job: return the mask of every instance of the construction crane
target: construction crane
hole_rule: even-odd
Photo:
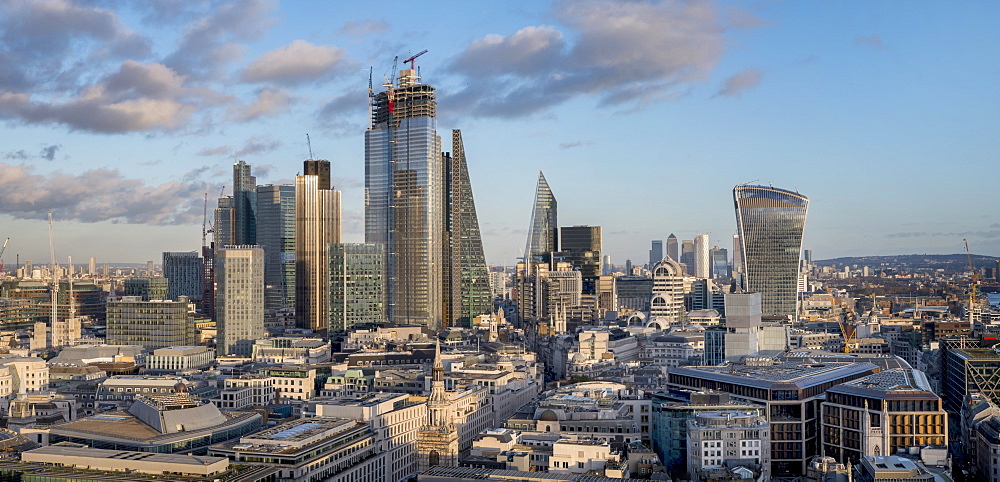
[[[5,240],[2,247],[0,247],[0,275],[2,275],[4,271],[5,265],[3,261],[2,256],[10,239],[9,237],[5,239]]]
[[[429,50],[425,49],[420,52],[410,57],[403,61],[404,64],[408,62],[410,63],[410,70],[414,70],[415,66],[415,59],[419,57],[428,52],[428,51]]]
[[[971,273],[971,279],[969,291],[969,309],[970,323],[972,320],[972,313],[977,301],[977,294],[979,283],[979,275],[975,268],[971,255],[967,239],[963,239],[967,256],[969,266]]]
[[[845,321],[844,316],[840,315],[837,319],[837,322],[842,334],[844,341],[844,353],[850,353],[851,347],[850,349],[851,343],[856,339],[857,330],[855,326],[848,325]],[[831,298],[831,304],[838,299],[833,294],[829,287],[824,287],[826,292]]]

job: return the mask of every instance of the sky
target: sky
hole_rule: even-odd
[[[378,91],[398,60],[428,49],[417,61],[423,81],[438,88],[440,134],[447,141],[450,128],[462,129],[487,260],[491,264],[512,264],[524,248],[538,171],[543,171],[559,203],[559,225],[602,225],[604,250],[617,264],[646,262],[651,240],[708,233],[713,243],[730,248],[735,227],[731,188],[746,181],[795,190],[811,198],[804,245],[818,259],[865,255],[962,253],[966,237],[973,253],[1000,256],[1000,219],[996,207],[1000,120],[999,3],[881,2],[531,1],[417,2],[128,1],[4,0],[0,6],[0,239],[11,237],[4,260],[49,262],[47,212],[53,212],[56,259],[85,263],[160,261],[161,252],[199,250],[205,193],[211,210],[220,192],[231,193],[233,157],[251,164],[259,183],[290,183],[308,156],[307,133],[315,156],[331,160],[335,187],[343,191],[343,239],[351,243],[364,241],[364,150],[369,72]]]

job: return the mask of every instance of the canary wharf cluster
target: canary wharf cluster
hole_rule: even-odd
[[[59,222],[49,217],[50,261],[0,264],[0,479],[29,481],[184,480],[249,481],[575,481],[646,480],[703,481],[1000,480],[1000,309],[990,303],[1000,288],[997,259],[965,252],[952,256],[897,256],[818,260],[802,245],[811,200],[802,193],[761,183],[719,187],[719,196],[732,196],[735,229],[722,242],[697,233],[651,241],[649,252],[615,264],[603,250],[601,225],[559,225],[556,180],[538,173],[533,209],[523,213],[528,230],[522,256],[502,266],[487,266],[468,166],[476,162],[473,145],[468,158],[461,131],[438,132],[436,90],[420,78],[414,59],[378,92],[369,92],[370,124],[364,135],[364,243],[342,242],[341,198],[329,160],[309,159],[282,164],[295,184],[257,185],[251,160],[234,160],[231,194],[218,197],[198,246],[180,246],[143,266],[109,262],[65,263],[57,257]]]

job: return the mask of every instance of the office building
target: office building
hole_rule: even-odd
[[[96,258],[94,257],[90,257],[89,261],[88,274],[92,277],[93,277],[97,275],[97,270],[96,265],[97,267]]]
[[[326,330],[330,318],[329,305],[329,245],[341,242],[341,192],[333,189],[324,189],[321,183],[322,177],[318,175],[296,176],[295,195],[295,289],[296,297],[295,308],[296,322],[299,327],[321,332]],[[305,162],[317,170],[328,161],[309,160]]]
[[[612,262],[611,255],[604,255],[602,265],[602,271],[604,275],[611,275],[614,268]]]
[[[366,323],[382,323],[385,319],[384,248],[378,244],[338,243],[329,246],[329,277],[330,309],[329,328],[330,332],[347,331],[357,324]]]
[[[879,367],[871,363],[830,362],[822,363],[800,360],[776,364],[762,360],[753,364],[734,364],[716,367],[681,367],[671,369],[668,375],[668,388],[690,390],[715,390],[730,393],[733,399],[765,406],[768,421],[771,425],[771,475],[775,477],[804,476],[809,459],[820,454],[820,404],[824,399],[824,392],[836,385],[879,372]]]
[[[860,482],[894,482],[909,480],[931,482],[944,478],[930,471],[923,463],[904,457],[893,455],[883,456],[866,456],[860,459],[859,464],[855,466],[853,480]]]
[[[152,349],[195,344],[196,338],[194,323],[188,312],[188,300],[183,297],[176,301],[166,300],[144,301],[140,297],[127,296],[118,301],[108,301],[107,306],[107,325],[106,342],[112,345],[141,345],[147,349]]]
[[[228,245],[232,245],[234,240],[235,215],[234,200],[233,196],[223,196],[218,199],[217,207],[214,212],[213,239],[213,243],[216,248],[221,248]]]
[[[233,167],[233,217],[234,223],[232,229],[233,236],[231,244],[238,245],[257,245],[256,234],[256,178],[251,175],[251,166],[242,160],[238,160]]]
[[[649,251],[649,265],[652,266],[662,260],[664,255],[663,246],[663,240],[651,240],[651,248]]]
[[[461,132],[456,129],[452,131],[452,154],[443,156],[445,176],[445,196],[443,208],[445,228],[442,283],[443,303],[443,319],[446,326],[470,327],[472,320],[478,315],[491,313],[493,304],[481,235]]]
[[[168,297],[169,289],[169,284],[167,278],[159,277],[148,277],[146,278],[128,278],[123,281],[124,289],[124,296],[137,297],[144,301],[172,299]]]
[[[681,244],[681,252],[679,261],[684,266],[685,272],[693,274],[696,267],[695,251],[694,240],[683,240]]]
[[[948,415],[923,372],[912,369],[890,369],[862,378],[850,381],[830,388],[822,405],[822,437],[824,454],[842,462],[855,461],[864,456],[880,456],[916,450],[929,445],[943,447],[948,445]]]
[[[736,273],[743,273],[743,265],[742,250],[741,245],[740,238],[738,234],[733,234],[733,254],[732,267],[733,277],[736,278]]]
[[[557,213],[557,202],[542,172],[540,170],[536,188],[533,209],[524,256],[526,262],[531,262],[535,259],[541,257],[545,259],[553,252],[558,250],[559,240]]]
[[[414,324],[437,328],[441,326],[443,314],[443,291],[444,217],[442,211],[444,200],[444,172],[441,140],[437,133],[435,88],[422,82],[413,68],[400,71],[394,85],[372,97],[371,124],[365,135],[365,242],[381,244],[386,250],[387,317],[390,322],[398,324]]]
[[[770,452],[769,435],[770,425],[758,410],[747,409],[701,412],[687,422],[688,472],[694,481],[720,480],[717,474],[727,472],[731,469],[741,468],[752,473],[750,479],[770,480]]]
[[[653,266],[652,290],[649,304],[650,324],[654,323],[661,329],[668,329],[670,324],[681,321],[685,313],[684,306],[684,273],[680,264],[669,258],[665,258]]]
[[[163,276],[167,281],[167,299],[178,300],[182,295],[193,301],[201,301],[203,293],[203,263],[197,252],[163,252]]]
[[[600,265],[601,261],[602,235],[600,226],[573,226],[560,228],[559,240],[560,246],[557,258],[571,264],[574,270],[579,271],[583,282],[583,295],[596,295],[596,283],[601,274]]]
[[[1000,354],[992,349],[972,347],[963,348],[946,343],[942,343],[941,365],[941,388],[946,410],[952,413],[959,413],[966,396],[976,392],[989,399],[995,404],[1000,403]]]
[[[251,356],[254,341],[264,336],[264,253],[262,248],[254,246],[232,246],[216,251],[216,317],[218,329],[218,354],[225,355]]]
[[[762,296],[762,312],[765,317],[793,318],[797,315],[799,268],[803,236],[809,204],[808,198],[798,193],[768,186],[745,185],[737,185],[733,191],[737,222],[740,237],[744,276],[744,284],[747,291],[760,292]]]
[[[187,346],[179,345],[155,349],[146,359],[146,370],[175,373],[179,371],[204,369],[214,364],[215,360],[215,350],[205,346]]]
[[[728,249],[715,246],[710,252],[711,277],[714,279],[721,278],[726,278],[730,277],[729,270]]]
[[[304,161],[304,175],[311,175],[318,176],[318,185],[320,190],[328,190],[333,188],[331,181],[331,164],[325,160],[315,160],[312,159]]]
[[[257,187],[256,200],[257,210],[256,233],[257,243],[265,252],[265,310],[276,310],[295,307],[295,256],[296,252],[295,235],[295,185],[265,185]]]
[[[689,265],[688,269],[698,278],[711,278],[710,247],[710,240],[707,234],[696,235],[694,242],[694,265],[693,271]]]
[[[665,255],[676,261],[680,259],[680,254],[679,250],[678,241],[675,235],[671,233],[666,240]]]

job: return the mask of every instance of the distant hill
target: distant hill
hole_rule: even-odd
[[[968,269],[968,258],[966,254],[933,255],[923,254],[911,254],[909,255],[874,256],[846,257],[822,260],[814,260],[814,264],[821,266],[827,266],[842,267],[846,265],[868,266],[872,268],[884,267],[909,270],[922,269],[943,269],[947,271],[963,271]],[[996,260],[1000,258],[989,256],[972,254],[973,264],[978,268],[996,267]]]

